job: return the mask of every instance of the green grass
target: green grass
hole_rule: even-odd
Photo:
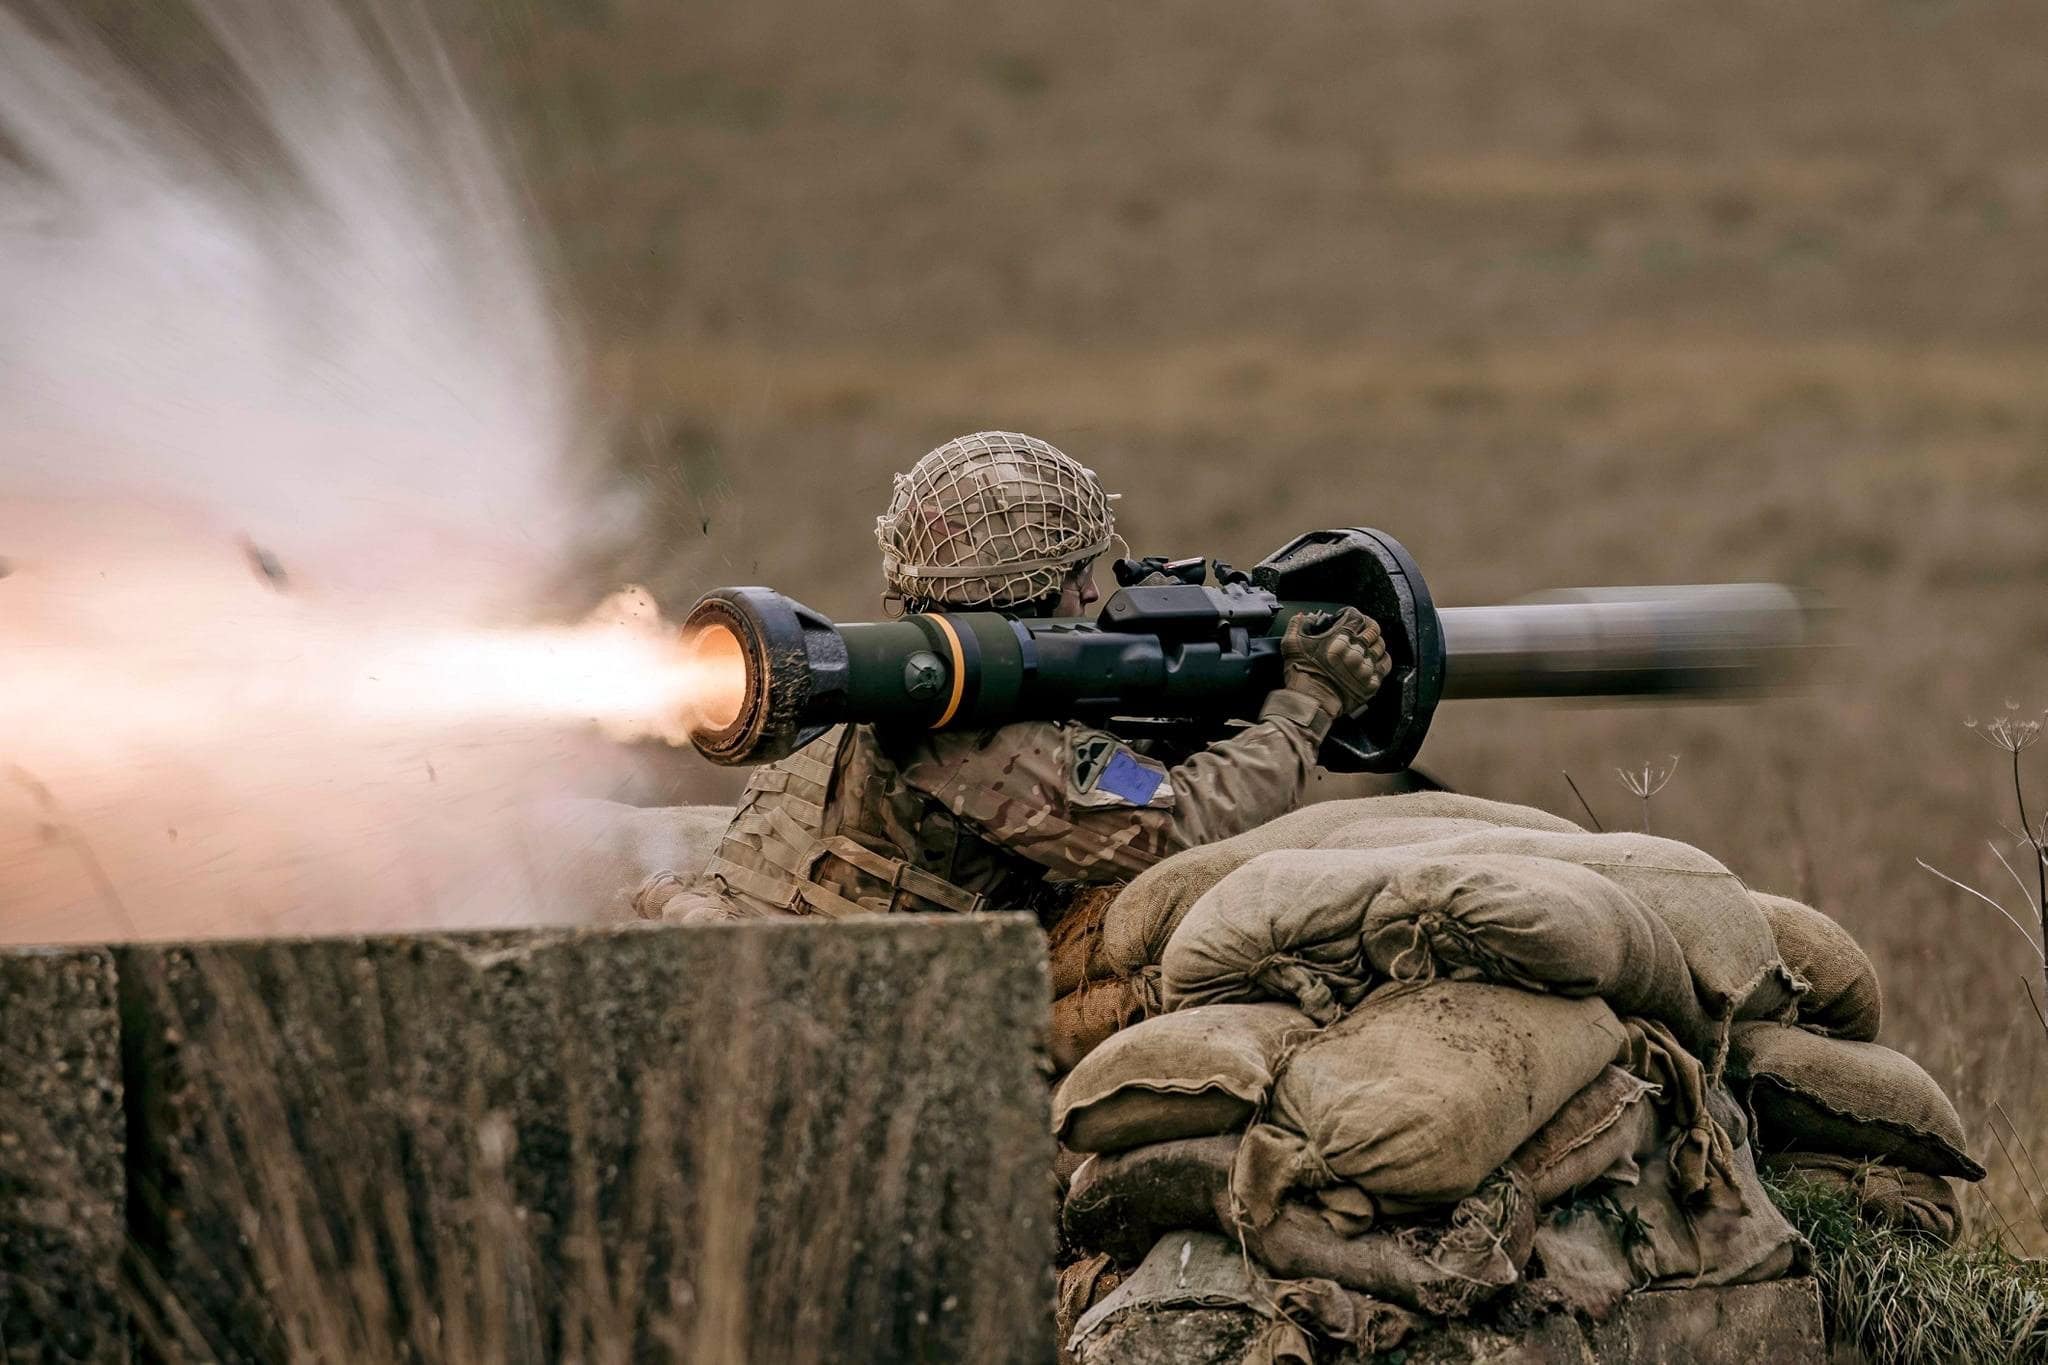
[[[1854,1203],[1840,1194],[1803,1182],[1766,1182],[1773,1199],[1812,1244],[1831,1344],[1859,1349],[1871,1362],[2048,1362],[2048,1261],[2019,1259],[1992,1240],[1980,1240],[1949,1247],[1924,1234],[1874,1226],[1862,1220]]]

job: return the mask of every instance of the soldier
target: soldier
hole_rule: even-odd
[[[1053,909],[1055,887],[1127,879],[1175,851],[1234,835],[1297,805],[1330,725],[1367,705],[1390,668],[1378,628],[1349,607],[1334,617],[1294,618],[1282,639],[1283,685],[1268,696],[1256,723],[1170,766],[1111,732],[1078,723],[1027,721],[979,731],[894,734],[865,725],[835,727],[793,755],[754,772],[719,848],[695,883],[684,888],[673,874],[655,878],[637,897],[643,916],[694,919],[813,913],[833,917],[897,910]],[[997,610],[1023,617],[1078,616],[1098,598],[1092,568],[1114,539],[1111,502],[1092,472],[1045,442],[1017,433],[984,432],[942,444],[897,478],[887,511],[876,521],[890,606],[900,611]]]

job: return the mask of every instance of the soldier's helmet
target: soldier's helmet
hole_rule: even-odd
[[[911,603],[933,603],[959,608],[1005,608],[1039,601],[1054,593],[1069,570],[1101,554],[1114,540],[1112,501],[1090,470],[1046,442],[1015,432],[982,432],[958,438],[936,448],[895,479],[891,501],[875,527],[883,553],[883,571],[892,595]]]

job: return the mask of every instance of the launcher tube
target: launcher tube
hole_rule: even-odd
[[[1773,583],[1644,588],[1584,589],[1547,594],[1509,605],[1438,609],[1446,647],[1444,699],[1694,694],[1715,695],[1754,692],[1781,678],[1789,655],[1805,641],[1806,608],[1799,594]]]

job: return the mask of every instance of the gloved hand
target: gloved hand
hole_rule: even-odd
[[[1290,620],[1281,639],[1284,687],[1310,697],[1324,713],[1334,718],[1357,715],[1372,700],[1392,667],[1378,626],[1356,608],[1347,607],[1336,613],[1300,613]]]

